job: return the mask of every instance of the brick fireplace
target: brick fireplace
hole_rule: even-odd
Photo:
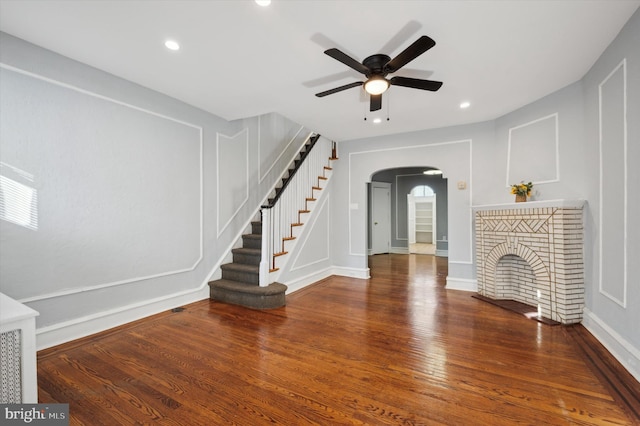
[[[566,324],[580,323],[584,305],[583,230],[583,200],[555,200],[475,207],[475,240],[478,292],[481,296],[496,300],[513,300],[531,306],[533,315]]]

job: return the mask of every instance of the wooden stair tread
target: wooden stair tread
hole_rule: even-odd
[[[288,252],[287,251],[283,251],[281,252],[275,253],[274,252],[273,257],[277,257],[282,256],[288,254]]]

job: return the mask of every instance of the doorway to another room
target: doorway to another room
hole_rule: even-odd
[[[410,254],[423,254],[436,255],[436,232],[437,226],[436,217],[436,195],[432,188],[426,185],[420,185],[413,188],[407,197],[408,250]]]
[[[425,254],[448,258],[448,191],[447,180],[440,169],[430,166],[422,167],[404,167],[379,170],[371,175],[371,180],[367,185],[368,196],[367,207],[367,244],[368,254],[392,253],[397,254]]]

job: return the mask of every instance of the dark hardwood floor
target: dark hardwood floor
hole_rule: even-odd
[[[469,292],[445,290],[446,260],[427,255],[380,255],[371,257],[372,278],[368,281],[335,276],[288,296],[286,307],[263,312],[204,300],[187,306],[182,312],[168,312],[38,353],[39,401],[70,403],[71,425],[131,425],[135,424],[202,425],[318,424],[323,425],[639,425],[637,404],[640,387],[623,369],[609,368],[611,358],[600,363],[598,344],[582,326],[548,326],[471,297]]]

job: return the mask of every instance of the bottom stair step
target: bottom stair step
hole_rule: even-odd
[[[243,306],[254,309],[275,309],[286,305],[285,294],[287,289],[286,285],[279,283],[273,283],[268,286],[263,287],[238,281],[223,279],[209,282],[210,290],[210,299],[221,302]]]

